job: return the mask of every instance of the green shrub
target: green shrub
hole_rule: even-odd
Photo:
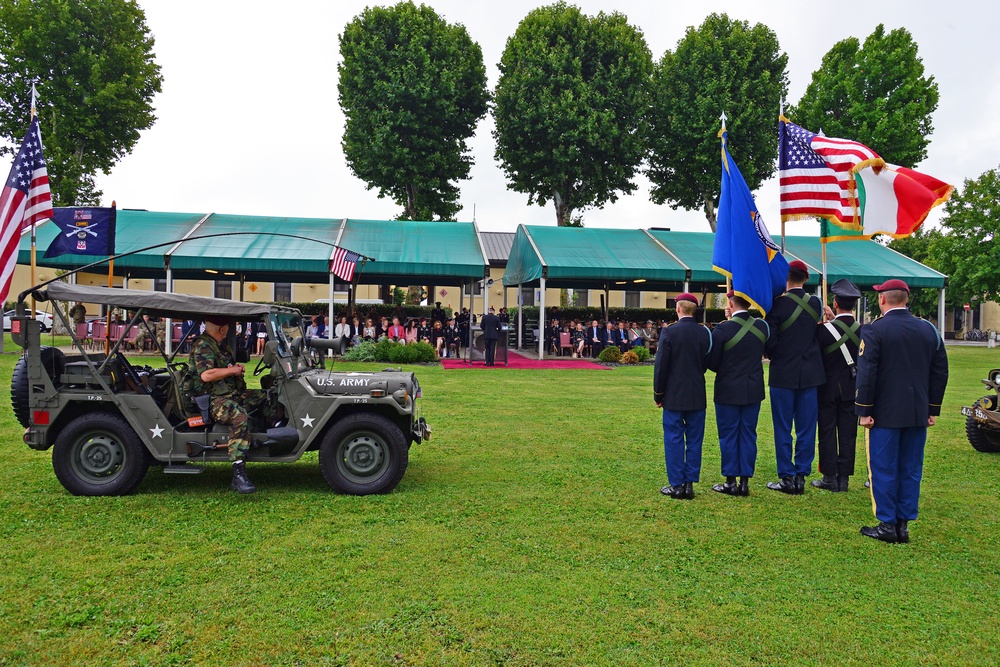
[[[616,346],[610,346],[603,349],[599,356],[599,360],[603,362],[610,362],[614,363],[619,361],[622,355],[618,347]]]
[[[634,350],[629,350],[620,356],[620,363],[625,364],[636,364],[640,361],[637,354]]]
[[[390,351],[393,345],[397,345],[392,341],[383,335],[375,344],[376,350],[376,360],[382,362],[388,362],[390,359]]]
[[[395,364],[408,364],[415,363],[419,360],[420,352],[415,344],[411,345],[395,343],[392,343],[388,353],[388,361]]]
[[[377,357],[377,344],[373,341],[367,340],[363,340],[356,345],[348,349],[343,356],[343,360],[348,361],[370,362],[379,361]]]
[[[411,343],[406,345],[407,348],[415,349],[418,352],[416,362],[432,362],[436,360],[436,354],[435,349],[430,343],[422,342]]]
[[[632,351],[636,354],[639,363],[643,363],[649,359],[651,355],[648,349],[644,346],[639,346],[632,349]]]

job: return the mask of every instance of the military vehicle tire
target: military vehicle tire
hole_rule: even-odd
[[[324,436],[319,449],[319,462],[322,474],[327,483],[337,492],[352,495],[364,495],[388,493],[394,489],[402,478],[408,465],[408,452],[407,439],[399,426],[385,416],[372,413],[361,413],[348,416],[335,423]]]
[[[13,413],[22,427],[27,428],[30,424],[29,389],[27,357],[23,354],[16,362],[11,379],[11,401]],[[39,355],[42,365],[47,371],[54,384],[59,387],[59,377],[63,374],[65,366],[64,353],[59,348],[44,346],[39,348]]]
[[[987,453],[1000,453],[1000,432],[984,429],[974,421],[972,417],[967,417],[966,422],[966,432],[969,442],[976,451]],[[997,397],[992,395],[988,395],[979,400],[976,404],[986,409],[993,411],[997,409]]]
[[[53,450],[53,466],[55,474],[63,486],[74,495],[91,496],[125,495],[133,491],[143,479],[150,464],[150,455],[129,424],[119,415],[107,412],[93,412],[76,417],[63,428],[56,438]]]

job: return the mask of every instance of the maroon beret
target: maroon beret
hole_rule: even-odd
[[[686,293],[682,293],[675,297],[675,302],[688,301],[697,304],[699,303],[698,299],[693,294],[685,292]]]
[[[794,260],[789,263],[789,269],[796,269],[803,272],[808,278],[809,272],[808,267],[803,261],[799,260]]]
[[[736,296],[736,294],[734,290],[731,290],[726,294],[727,298],[732,298],[732,297]]]
[[[218,315],[214,315],[203,318],[205,322],[210,323],[217,326],[232,325],[232,318]]]
[[[879,285],[874,285],[873,289],[879,293],[892,290],[904,290],[909,294],[910,291],[908,285],[903,281],[899,279],[891,279]]]

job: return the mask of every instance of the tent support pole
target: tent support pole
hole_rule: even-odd
[[[539,361],[544,360],[544,355],[545,337],[544,332],[545,300],[546,293],[545,278],[543,275],[540,279],[540,295],[539,314],[538,325],[539,329],[538,352]]]
[[[328,291],[329,298],[328,307],[328,314],[326,332],[328,340],[333,340],[334,314],[335,279],[334,273],[331,270],[329,274]]]
[[[240,282],[239,294],[239,298],[240,302],[245,302],[245,274],[240,272],[239,284]]]
[[[172,355],[172,338],[173,324],[172,319],[168,317],[165,321],[165,335],[164,348],[165,354],[169,359]],[[169,258],[166,269],[166,292],[172,294],[174,290],[172,271],[170,267]]]
[[[938,296],[938,327],[942,340],[944,339],[945,331],[945,288],[940,288]]]
[[[517,345],[519,350],[523,348],[522,334],[523,330],[523,287],[521,283],[518,283],[518,289],[516,301],[518,310],[517,329]]]

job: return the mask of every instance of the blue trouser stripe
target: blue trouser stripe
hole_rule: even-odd
[[[881,521],[895,523],[901,520],[912,520],[917,519],[920,484],[927,431],[927,427],[893,428],[881,428],[875,427],[870,429],[869,446],[869,455],[871,470],[871,491],[875,507],[875,516]]]
[[[674,411],[663,409],[664,454],[669,484],[674,487],[689,482],[694,483],[700,481],[700,474],[706,414],[706,410],[692,411]]]
[[[815,457],[816,431],[818,414],[817,387],[799,390],[777,387],[770,387],[770,391],[777,469],[780,478],[811,474],[813,461]],[[795,447],[793,459],[792,432],[793,422],[795,427]]]
[[[720,446],[722,476],[741,476],[750,477],[754,475],[757,450],[756,430],[760,408],[760,403],[745,405],[736,405],[715,403]]]

